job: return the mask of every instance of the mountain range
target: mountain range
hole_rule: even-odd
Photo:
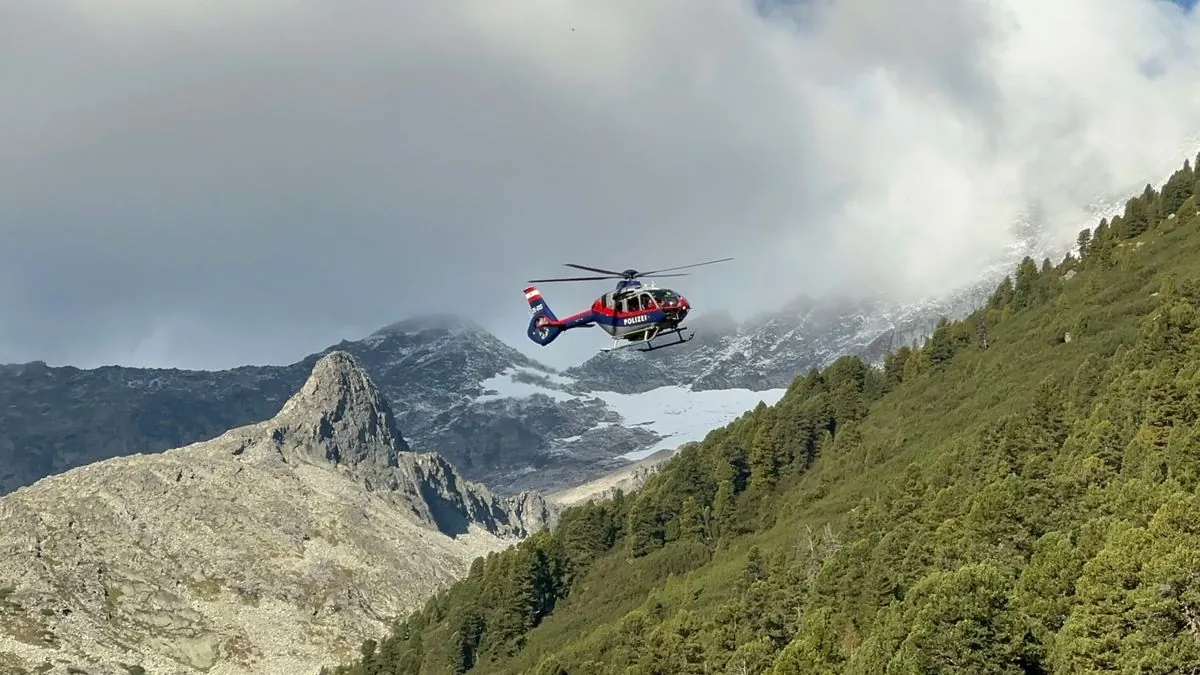
[[[796,374],[824,364],[842,353],[862,353],[880,359],[892,341],[925,334],[950,307],[945,303],[895,309],[877,303],[836,307],[799,301],[780,312],[744,326],[702,323],[693,342],[648,354],[629,350],[600,354],[562,373],[523,355],[471,321],[455,316],[422,316],[387,326],[360,340],[345,340],[288,366],[246,366],[217,372],[117,367],[88,369],[49,366],[42,362],[0,366],[0,495],[65,470],[112,457],[159,451],[217,437],[226,430],[272,417],[322,356],[342,350],[357,358],[395,407],[399,427],[415,448],[440,452],[466,476],[504,493],[560,490],[596,478],[641,457],[697,439],[763,401],[773,404]]]
[[[468,319],[451,315],[418,316],[385,327],[359,340],[345,340],[287,366],[245,366],[216,372],[110,366],[91,369],[49,366],[42,362],[0,366],[0,495],[72,468],[108,458],[154,452],[214,438],[226,430],[271,417],[303,382],[319,358],[339,350],[358,359],[394,407],[399,427],[415,448],[438,452],[466,476],[506,495],[530,489],[546,492],[568,489],[625,467],[628,462],[702,437],[761,402],[775,403],[795,376],[826,365],[842,354],[857,354],[877,364],[891,347],[924,338],[942,316],[960,317],[983,300],[1007,268],[1000,268],[973,286],[945,298],[903,306],[876,300],[798,300],[776,312],[739,324],[720,314],[699,317],[692,342],[650,353],[627,350],[602,353],[562,372],[531,359]]]
[[[246,366],[218,371],[112,367],[85,369],[34,362],[0,366],[0,495],[48,476],[102,459],[163,450],[213,438],[229,429],[271,417],[303,382],[318,359],[335,350],[353,354],[395,407],[399,427],[415,447],[440,453],[470,479],[480,481],[502,495],[533,489],[546,493],[566,490],[624,468],[628,462],[696,440],[760,403],[775,403],[795,376],[828,365],[839,356],[852,353],[878,365],[888,350],[925,339],[942,317],[959,318],[980,305],[1022,258],[1058,259],[1073,247],[1047,239],[1045,227],[1030,217],[1015,225],[1012,246],[972,284],[921,302],[903,303],[860,297],[798,299],[780,309],[739,323],[720,313],[701,313],[690,323],[697,332],[692,342],[647,354],[630,350],[602,353],[561,372],[530,358],[466,318],[450,315],[421,316],[394,323],[358,340],[344,340],[287,366]],[[1122,209],[1125,199],[1103,198],[1088,208],[1097,219]]]

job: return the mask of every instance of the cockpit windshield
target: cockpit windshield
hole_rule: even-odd
[[[652,293],[655,300],[659,306],[669,305],[678,303],[681,297],[676,293],[670,290],[664,289],[656,289],[652,291]]]

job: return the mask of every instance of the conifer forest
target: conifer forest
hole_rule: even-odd
[[[645,674],[854,674],[1189,673],[1200,669],[1200,330],[1200,177],[1189,161],[1158,189],[1149,186],[1119,214],[1079,233],[1077,249],[1060,261],[1025,259],[983,305],[962,320],[943,320],[925,343],[894,349],[880,369],[851,356],[796,378],[778,405],[760,406],[681,451],[639,490],[566,510],[559,525],[501,553],[476,560],[468,576],[396,623],[390,635],[361,643],[354,662],[325,668],[325,675],[448,673],[564,675]]]

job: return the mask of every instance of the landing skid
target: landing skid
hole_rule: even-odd
[[[601,352],[610,352],[633,347],[639,347],[636,351],[648,352],[679,345],[692,340],[695,336],[694,332],[690,332],[685,338],[683,332],[686,328],[682,326],[662,333],[657,333],[652,337],[642,339],[633,341],[628,341],[623,344],[614,344],[614,346],[600,348]],[[679,339],[655,346],[652,342],[656,339],[674,334]]]

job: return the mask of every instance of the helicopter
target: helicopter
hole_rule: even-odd
[[[631,268],[620,272],[570,263],[565,266],[597,273],[602,276],[570,277],[528,280],[524,293],[532,314],[526,333],[534,343],[546,346],[567,330],[598,325],[613,338],[613,346],[601,348],[603,352],[637,346],[639,351],[647,352],[682,344],[694,338],[694,332],[684,336],[682,323],[692,307],[687,299],[672,289],[659,288],[652,282],[643,285],[639,278],[687,276],[687,273],[662,274],[668,272],[728,261],[734,258],[724,258],[694,264],[643,272]],[[618,278],[615,288],[596,299],[589,309],[558,319],[534,284],[574,281],[592,281]],[[675,335],[677,340],[655,345],[653,339]]]

